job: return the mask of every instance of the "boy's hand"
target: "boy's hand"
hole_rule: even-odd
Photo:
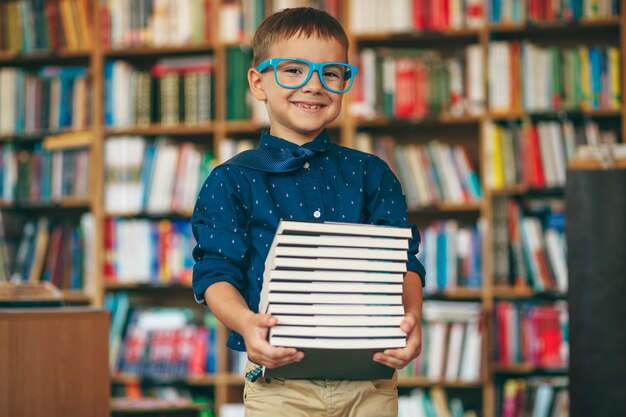
[[[374,354],[373,360],[396,369],[401,369],[408,365],[412,360],[418,357],[421,351],[421,346],[422,342],[421,335],[421,323],[414,313],[407,313],[400,325],[401,329],[407,333],[407,343],[405,348],[399,349],[390,349]]]
[[[242,334],[245,341],[248,356],[251,361],[257,364],[266,366],[268,368],[273,368],[300,361],[304,356],[303,352],[299,352],[294,348],[276,347],[271,345],[267,340],[269,329],[277,323],[277,319],[269,314],[252,314],[246,323],[245,330]]]

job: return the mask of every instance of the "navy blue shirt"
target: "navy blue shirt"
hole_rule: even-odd
[[[407,226],[407,208],[399,182],[386,163],[377,156],[330,143],[329,134],[325,131],[303,147],[316,150],[315,155],[298,170],[286,173],[270,173],[247,167],[230,164],[219,165],[210,174],[200,191],[192,219],[192,229],[198,245],[194,248],[193,290],[197,302],[204,303],[204,293],[209,286],[217,282],[225,281],[233,285],[243,296],[251,310],[257,312],[264,271],[264,262],[280,219],[345,222],[400,226]],[[424,286],[425,269],[416,257],[420,240],[417,226],[411,225],[414,235],[410,244],[407,269],[418,273]],[[296,151],[298,145],[263,132],[259,148]],[[227,345],[234,350],[245,350],[243,339],[239,334],[231,331]]]

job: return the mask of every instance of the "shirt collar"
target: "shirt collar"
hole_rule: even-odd
[[[262,131],[261,135],[259,149],[286,149],[292,151],[294,151],[301,146],[294,143],[270,134],[266,131]],[[331,143],[329,135],[325,128],[316,138],[302,145],[302,147],[318,152],[323,152],[330,148]]]

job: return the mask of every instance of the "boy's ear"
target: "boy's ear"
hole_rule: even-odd
[[[263,85],[262,80],[262,75],[254,68],[250,68],[248,71],[248,80],[251,92],[257,100],[264,101],[266,100],[266,96]]]

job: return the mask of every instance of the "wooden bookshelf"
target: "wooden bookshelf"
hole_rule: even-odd
[[[88,198],[68,198],[53,204],[33,202],[0,202],[1,209],[24,209],[37,215],[50,208],[64,216],[75,215],[77,211],[91,212],[95,221],[94,237],[99,255],[95,260],[95,294],[86,296],[81,292],[65,292],[66,297],[73,303],[102,306],[108,294],[124,291],[157,303],[188,305],[193,302],[190,285],[184,284],[166,284],[114,283],[104,280],[104,219],[115,217],[126,219],[178,219],[190,217],[191,212],[173,213],[151,216],[144,213],[124,214],[105,211],[104,149],[107,138],[123,136],[166,137],[181,143],[188,141],[203,144],[216,155],[227,137],[255,139],[264,126],[252,120],[227,120],[228,75],[227,52],[228,48],[249,48],[249,36],[244,36],[238,41],[221,41],[218,35],[220,31],[219,11],[225,0],[212,0],[211,29],[209,38],[190,45],[149,47],[145,46],[114,47],[100,42],[105,31],[103,14],[93,10],[89,18],[93,48],[86,50],[59,50],[25,54],[0,50],[0,67],[38,68],[48,65],[82,65],[87,67],[91,86],[89,148],[91,153],[89,167],[90,193]],[[378,114],[370,118],[355,117],[349,110],[355,98],[350,92],[345,98],[342,117],[329,127],[342,145],[354,146],[357,132],[386,133],[402,138],[401,143],[422,143],[434,139],[466,146],[477,163],[476,170],[481,182],[483,196],[479,201],[458,204],[437,203],[409,211],[411,221],[422,225],[434,220],[454,220],[475,222],[478,218],[486,218],[488,225],[483,246],[481,289],[459,288],[428,294],[429,299],[480,301],[485,316],[491,316],[497,300],[531,301],[562,300],[565,296],[557,294],[540,294],[529,288],[520,289],[495,285],[493,272],[494,256],[488,248],[493,244],[491,225],[494,198],[515,198],[533,195],[562,198],[563,187],[535,189],[527,185],[513,185],[494,190],[487,189],[484,182],[484,138],[488,123],[502,124],[533,120],[589,119],[617,127],[622,142],[626,136],[626,106],[623,99],[618,109],[534,111],[491,111],[487,102],[481,114],[471,115],[466,113],[455,116],[446,111],[421,117],[400,119]],[[211,55],[213,59],[212,119],[199,124],[162,125],[154,122],[142,126],[110,127],[105,124],[105,62],[111,60],[121,60],[146,68],[161,58]],[[364,48],[406,48],[450,51],[474,44],[479,45],[485,53],[483,65],[487,69],[487,50],[491,40],[530,40],[543,45],[567,45],[571,34],[577,43],[597,43],[619,47],[622,57],[626,43],[626,12],[616,17],[565,22],[511,24],[488,23],[476,28],[393,32],[373,30],[355,33],[351,25],[351,1],[340,2],[341,19],[349,34],[353,56]],[[476,383],[430,381],[419,378],[401,378],[400,387],[437,387],[469,390],[481,400],[483,417],[496,417],[496,385],[494,373],[534,374],[533,366],[502,367],[492,362],[493,324],[486,320],[483,336],[483,377]],[[212,390],[216,411],[222,403],[241,401],[243,378],[229,372],[228,353],[225,346],[226,329],[221,328],[219,339],[219,364],[217,374],[185,380],[185,384],[207,386]],[[0,145],[9,142],[22,145],[39,143],[51,134],[64,132],[0,134]],[[138,382],[134,378],[115,376],[113,383]],[[482,87],[487,98],[489,74],[485,71]],[[622,87],[626,85],[626,71],[622,61],[621,72]],[[165,301],[174,292],[186,295]],[[266,0],[266,9],[270,10],[270,1]]]

